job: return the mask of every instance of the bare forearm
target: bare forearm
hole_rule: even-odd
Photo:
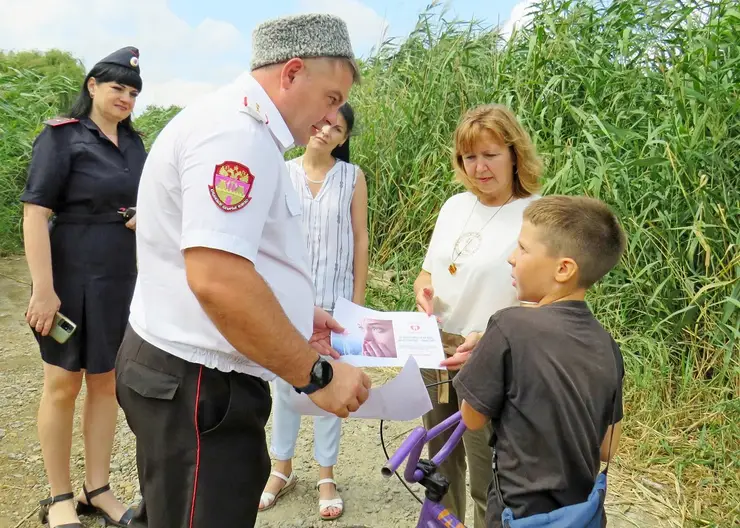
[[[28,211],[24,213],[23,229],[25,254],[32,280],[35,288],[46,288],[53,289],[53,281],[50,242],[48,227],[48,217],[38,211],[29,213]]]
[[[354,304],[365,305],[365,299],[369,260],[369,241],[367,231],[365,231],[364,236],[358,236],[355,242],[353,268],[354,282],[353,300]]]
[[[303,386],[309,383],[310,369],[319,356],[291,323],[271,290],[249,261],[235,255],[199,248],[186,251],[186,266],[189,284],[204,310],[224,337],[241,353],[295,386]],[[212,269],[220,269],[220,279],[213,279]]]
[[[461,419],[468,429],[473,430],[473,431],[482,429],[488,422],[489,418],[473,409],[464,399],[461,406]]]

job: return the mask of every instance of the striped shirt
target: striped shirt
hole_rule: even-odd
[[[351,206],[357,175],[357,166],[338,160],[328,172],[319,192],[314,198],[305,179],[305,173],[300,159],[287,161],[287,165],[292,182],[301,200],[303,215],[303,224],[306,236],[310,268],[315,290],[315,305],[332,312],[339,296],[352,301],[354,283],[353,269],[354,255],[354,236],[351,217]]]

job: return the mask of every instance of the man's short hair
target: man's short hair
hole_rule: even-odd
[[[540,241],[545,245],[552,256],[572,258],[579,266],[579,286],[587,288],[593,285],[617,265],[625,249],[626,237],[614,212],[602,201],[584,196],[549,195],[533,201],[524,211],[524,221],[528,222],[540,230]]]

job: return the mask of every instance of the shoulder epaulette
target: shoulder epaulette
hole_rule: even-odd
[[[253,118],[259,122],[267,124],[269,122],[266,115],[261,111],[259,103],[252,100],[245,96],[243,99],[243,103],[241,111],[249,115]]]
[[[61,126],[66,124],[79,122],[79,120],[75,118],[56,117],[58,118],[53,118],[45,121],[44,123],[50,126],[54,127]]]

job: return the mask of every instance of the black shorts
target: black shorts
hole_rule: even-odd
[[[256,377],[234,372],[226,373],[182,360],[149,344],[128,327],[116,361],[117,397],[137,441],[137,464],[142,497],[135,519],[149,528],[245,528],[254,526],[261,494],[269,477],[270,463],[264,430],[272,406],[268,383]]]

